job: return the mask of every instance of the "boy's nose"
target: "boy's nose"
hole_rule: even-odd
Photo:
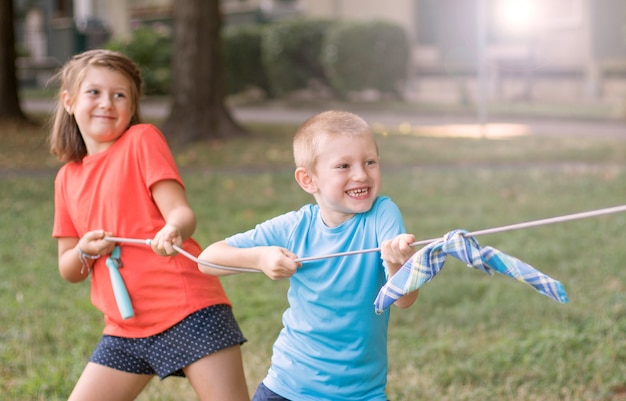
[[[353,171],[353,178],[355,181],[359,181],[364,180],[368,177],[367,173],[364,168],[360,167],[356,167]]]

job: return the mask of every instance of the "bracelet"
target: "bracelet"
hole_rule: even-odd
[[[88,260],[94,260],[98,259],[102,256],[100,255],[91,255],[86,253],[80,249],[80,245],[76,247],[82,267],[81,268],[81,274],[84,274],[85,267],[87,269],[87,273],[88,275],[91,271],[91,267]]]

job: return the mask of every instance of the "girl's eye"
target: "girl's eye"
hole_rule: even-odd
[[[349,168],[349,165],[347,164],[341,164],[337,165],[337,168],[340,169],[345,169]]]
[[[117,94],[116,92],[114,96],[117,98],[124,98],[127,96],[123,93],[119,92]]]
[[[96,89],[90,89],[86,91],[86,93],[91,95],[95,95],[99,94],[99,91]]]

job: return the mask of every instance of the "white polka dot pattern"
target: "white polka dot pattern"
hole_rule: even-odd
[[[89,361],[126,372],[140,374],[156,374],[162,379],[168,376],[184,376],[182,369],[200,358],[225,348],[242,343],[246,341],[228,305],[215,305],[198,311],[188,316],[176,325],[157,335],[144,338],[126,338],[104,335]]]

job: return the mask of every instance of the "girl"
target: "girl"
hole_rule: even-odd
[[[69,400],[134,400],[153,377],[186,376],[200,400],[249,400],[242,364],[240,346],[245,340],[232,313],[230,303],[218,279],[199,272],[195,263],[174,251],[172,243],[197,256],[202,248],[191,238],[196,226],[195,216],[188,203],[181,178],[163,135],[152,125],[140,123],[139,101],[143,82],[137,66],[123,54],[105,50],[91,50],[75,56],[59,72],[60,87],[58,104],[50,137],[51,152],[64,162],[55,179],[55,209],[53,235],[58,241],[58,260],[61,277],[70,282],[80,282],[91,276],[91,302],[104,314],[105,326],[102,337],[70,396]],[[117,265],[132,305],[132,316],[122,316],[115,299],[108,266],[112,259]],[[106,239],[111,236],[135,238],[151,238],[151,248],[141,244],[116,244]]]

